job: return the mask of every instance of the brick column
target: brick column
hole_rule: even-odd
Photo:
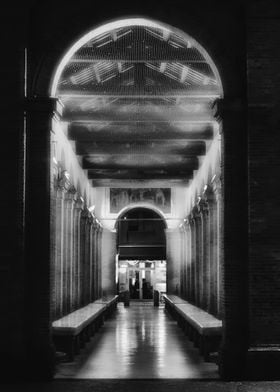
[[[247,139],[245,103],[238,97],[229,97],[225,99],[217,101],[215,109],[215,115],[218,120],[222,120],[222,173],[221,177],[222,185],[222,197],[223,203],[221,207],[222,213],[222,238],[224,249],[219,243],[219,248],[223,255],[221,267],[223,289],[221,298],[223,325],[223,339],[220,357],[220,374],[225,379],[237,379],[245,377],[246,371],[246,356],[248,341],[248,331],[247,327],[248,313],[248,261],[248,196],[247,173]]]
[[[28,101],[26,105],[27,127],[26,141],[28,148],[26,174],[26,245],[25,254],[26,270],[25,299],[26,307],[25,311],[26,329],[27,362],[34,375],[39,378],[50,378],[54,370],[54,350],[51,338],[51,301],[50,294],[51,278],[50,223],[50,193],[51,185],[50,176],[51,166],[50,161],[51,153],[50,149],[52,122],[59,118],[57,113],[60,109],[55,99],[45,98],[35,98]]]

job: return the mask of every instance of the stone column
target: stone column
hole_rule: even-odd
[[[202,285],[201,290],[201,304],[204,310],[208,310],[210,301],[210,246],[209,242],[210,237],[209,216],[209,206],[204,196],[200,201],[199,206],[201,215],[202,225],[202,258],[201,281]]]
[[[74,220],[73,231],[74,236],[73,251],[73,261],[74,259],[73,268],[73,289],[72,294],[73,302],[73,306],[76,310],[80,307],[80,303],[81,289],[80,285],[81,255],[81,214],[84,207],[84,201],[79,197],[77,197],[74,204],[73,216]]]
[[[187,295],[187,267],[188,263],[187,254],[188,250],[187,249],[187,237],[186,226],[184,222],[183,226],[182,239],[183,253],[182,251],[183,265],[183,278],[182,282],[183,288],[183,295],[185,299]]]
[[[101,226],[100,227],[99,225],[97,235],[98,233],[97,240],[97,246],[98,254],[97,252],[98,265],[98,269],[99,273],[98,274],[98,278],[99,290],[98,297],[102,297],[102,278],[103,280],[102,271],[102,236],[103,230]]]
[[[55,251],[53,263],[54,263],[54,273],[55,303],[55,319],[62,317],[63,311],[63,257],[64,251],[63,244],[64,234],[63,236],[64,228],[64,195],[65,191],[62,187],[58,186],[56,187],[55,210],[55,225],[53,228],[53,234],[55,237]]]
[[[91,225],[92,221],[91,218],[92,218],[90,213],[87,209],[86,227],[85,236],[85,264],[84,285],[84,303],[87,304],[90,302],[91,286],[91,272],[92,274],[91,267]]]
[[[215,269],[216,301],[216,305],[217,317],[222,318],[224,311],[223,312],[224,289],[224,271],[223,267],[224,257],[224,247],[223,224],[223,208],[222,187],[220,178],[216,175],[212,180],[212,185],[214,194],[213,207],[212,218],[213,216],[213,226],[215,227],[216,233],[215,237],[213,239],[213,256],[215,259]]]
[[[202,226],[201,215],[197,206],[195,206],[193,210],[193,214],[195,223],[194,225],[195,229],[195,263],[194,268],[195,280],[194,285],[195,285],[194,289],[195,293],[195,303],[197,307],[201,306],[201,300],[202,278]]]
[[[180,265],[180,280],[179,278],[180,284],[180,290],[179,288],[180,296],[183,297],[184,297],[185,287],[184,281],[185,277],[185,263],[184,244],[184,230],[183,226],[181,226],[179,231],[180,239],[180,255],[179,259]]]
[[[86,303],[86,285],[87,273],[86,269],[87,257],[87,225],[88,213],[87,208],[83,209],[81,213],[80,226],[80,306],[84,306]]]
[[[116,244],[116,232],[104,229],[102,231],[102,238],[100,235],[100,244],[102,248],[102,296],[104,297],[116,294],[115,293],[115,266]]]
[[[166,248],[167,270],[167,293],[179,295],[180,279],[180,231],[176,229],[165,229],[166,239]]]
[[[96,237],[97,225],[95,217],[94,219],[92,229],[92,259],[93,277],[93,285],[92,300],[98,299],[97,298],[97,268],[96,245]]]
[[[94,261],[93,255],[94,243],[93,245],[94,233],[94,220],[92,214],[90,214],[90,216],[88,220],[88,222],[89,228],[88,226],[89,234],[89,240],[88,247],[89,245],[88,256],[88,266],[89,272],[88,279],[89,277],[88,296],[88,302],[92,302],[94,297],[94,264],[93,259]]]
[[[185,230],[185,240],[186,260],[186,275],[185,279],[186,289],[186,300],[190,300],[191,295],[190,294],[190,289],[191,281],[190,277],[191,259],[191,234],[190,223],[189,219],[186,219],[184,224]]]
[[[208,291],[209,297],[208,308],[208,312],[218,317],[218,298],[219,294],[218,289],[218,254],[219,256],[218,247],[218,235],[217,210],[217,205],[214,194],[211,186],[211,191],[208,186],[207,193],[205,196],[207,198],[208,210],[208,231],[209,253],[209,282]]]
[[[50,173],[51,169],[50,158],[50,147],[52,127],[52,121],[56,121],[61,112],[56,99],[44,98],[33,98],[26,103],[26,144],[28,148],[26,159],[26,203],[25,216],[26,232],[25,261],[26,265],[25,280],[25,289],[26,307],[25,311],[26,329],[26,346],[28,351],[26,360],[36,377],[47,378],[52,376],[54,369],[54,350],[51,338],[50,288],[54,278],[54,272],[51,267],[50,234],[50,192],[51,186]]]
[[[195,303],[195,284],[196,278],[195,274],[196,270],[195,265],[196,267],[196,238],[195,221],[194,216],[191,212],[189,222],[190,220],[190,251],[191,255],[190,264],[190,298],[191,302]]]

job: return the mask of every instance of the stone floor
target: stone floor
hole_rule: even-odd
[[[58,369],[56,379],[47,383],[29,383],[9,384],[0,384],[0,392],[153,392],[280,392],[280,382],[224,382],[217,379],[217,369],[214,363],[204,363],[193,346],[186,338],[176,324],[165,312],[163,308],[155,309],[151,306],[135,304],[128,308],[119,305],[117,312],[105,324],[73,363],[61,363]]]
[[[215,363],[204,362],[198,351],[183,333],[174,320],[170,318],[163,307],[155,308],[152,303],[131,302],[130,307],[126,308],[120,303],[117,310],[114,314],[91,340],[73,362],[60,363],[57,369],[56,378],[100,379],[146,379],[171,378],[206,379],[218,379],[218,369]]]
[[[41,383],[0,385],[1,392],[20,392],[24,391],[29,392],[280,392],[280,382],[224,382],[215,380],[209,381],[188,380],[162,379],[146,380],[142,379],[134,380],[103,380],[99,379],[91,380],[60,380],[56,380],[50,383]]]

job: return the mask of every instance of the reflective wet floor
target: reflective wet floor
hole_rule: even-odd
[[[204,362],[198,351],[188,339],[163,307],[156,308],[150,303],[143,303],[131,302],[130,307],[126,308],[120,303],[115,313],[94,336],[73,362],[60,363],[57,368],[56,378],[119,378],[123,379],[178,378],[205,378],[209,379],[218,378],[218,369],[215,363]]]

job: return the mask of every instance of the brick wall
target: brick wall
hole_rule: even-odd
[[[280,344],[280,242],[279,233],[280,213],[279,190],[280,144],[279,122],[280,118],[279,105],[280,77],[280,8],[276,1],[257,1],[251,3],[248,9],[247,41],[248,85],[248,122],[249,144],[249,297],[249,343],[250,349],[248,357],[250,374],[256,373],[257,368],[261,377],[264,372],[270,377],[277,377],[276,363],[279,359],[275,350]]]

